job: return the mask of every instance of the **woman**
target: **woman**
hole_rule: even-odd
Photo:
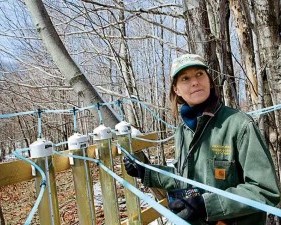
[[[174,168],[154,165],[162,169],[199,182],[208,185],[273,206],[279,203],[280,194],[271,157],[264,140],[253,120],[246,114],[237,110],[224,106],[219,100],[213,80],[207,70],[208,68],[204,61],[200,56],[192,54],[186,54],[173,61],[171,72],[172,83],[170,91],[170,98],[174,115],[178,116],[178,104],[180,104],[180,114],[183,122],[177,127],[175,135],[175,155]],[[169,198],[169,208],[191,224],[214,224],[247,225],[264,225],[266,220],[266,213],[259,210],[204,190],[199,190],[194,187],[138,165],[125,158],[125,166],[128,174],[142,179],[143,184],[148,187],[155,187],[167,190]]]

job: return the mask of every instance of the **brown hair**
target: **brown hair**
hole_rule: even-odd
[[[178,120],[178,116],[179,112],[178,109],[178,105],[182,105],[182,104],[186,103],[184,99],[180,96],[177,95],[174,90],[174,86],[176,85],[178,77],[178,75],[176,75],[173,79],[170,87],[169,98],[170,98],[172,114],[176,120],[177,118]],[[209,71],[205,70],[208,76],[209,77],[211,90],[214,89],[214,92],[211,91],[210,94],[213,93],[215,93],[216,96],[218,96],[218,92],[217,92],[215,84],[211,76],[208,72]]]

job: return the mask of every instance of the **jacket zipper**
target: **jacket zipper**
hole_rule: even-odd
[[[186,164],[194,148],[194,147],[198,142],[203,134],[206,128],[210,122],[213,118],[212,116],[207,122],[200,135],[194,144],[193,144],[186,157],[184,160],[180,173],[181,176],[183,176],[183,173],[186,166]],[[216,114],[221,107],[223,105],[220,105],[216,111],[215,110],[214,115]]]

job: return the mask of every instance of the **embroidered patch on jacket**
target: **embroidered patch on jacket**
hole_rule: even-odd
[[[215,168],[215,178],[221,180],[225,180],[226,178],[226,169],[220,168]]]
[[[211,148],[214,153],[214,154],[219,155],[230,155],[231,150],[231,146],[225,145],[212,145]]]

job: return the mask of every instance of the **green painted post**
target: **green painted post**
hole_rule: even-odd
[[[59,207],[58,206],[57,191],[56,187],[55,174],[52,155],[53,149],[53,143],[40,138],[30,145],[30,154],[31,158],[35,159],[35,163],[43,170],[46,175],[46,187],[41,201],[38,209],[39,213],[40,225],[60,225]],[[39,173],[36,173],[35,183],[36,187],[36,192],[38,196],[41,187],[42,179]]]
[[[85,225],[89,225],[96,224],[95,211],[93,195],[93,190],[92,185],[93,185],[90,168],[89,167],[89,162],[85,160],[70,158],[70,162],[72,170],[75,189],[79,221],[79,224]],[[74,155],[82,156],[86,157],[88,156],[87,151],[88,142],[88,138],[86,135],[82,135],[78,133],[74,133],[73,135],[68,138],[68,144],[70,152]]]
[[[139,198],[130,191],[126,189],[125,190],[125,194],[126,202],[128,217],[128,224],[133,225],[138,225],[142,224],[141,214],[141,210]],[[131,136],[130,132],[131,128],[130,124],[123,121],[122,121],[118,124],[117,124],[115,128],[117,136],[118,142],[122,148],[126,149],[128,152],[132,153]],[[131,184],[137,187],[137,183],[135,178],[129,176],[125,170],[124,165],[125,164],[121,163],[121,168],[123,176],[123,178]],[[121,157],[121,162],[123,162],[123,153]]]
[[[102,194],[103,200],[105,224],[108,225],[115,225],[120,224],[120,220],[119,213],[117,193],[116,188],[116,184],[114,178],[112,177],[102,169],[100,169],[100,178]],[[97,143],[98,155],[99,160],[107,167],[113,171],[113,160],[111,146],[111,137],[112,139],[111,129],[104,126],[105,125],[101,125],[94,130],[94,139]]]

